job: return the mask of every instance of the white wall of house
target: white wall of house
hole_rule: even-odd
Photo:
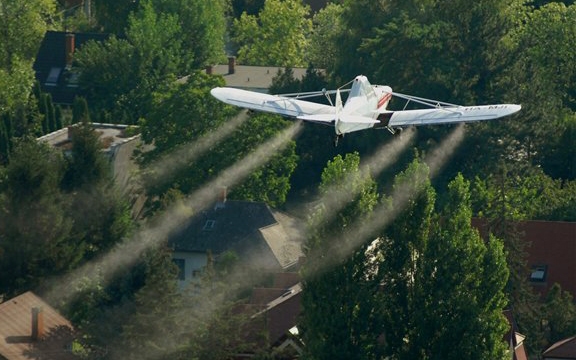
[[[183,264],[183,273],[181,273],[178,282],[180,289],[184,289],[193,281],[198,281],[202,272],[204,268],[207,264],[207,257],[206,253],[196,252],[190,252],[174,251],[172,255],[172,259],[177,264]]]

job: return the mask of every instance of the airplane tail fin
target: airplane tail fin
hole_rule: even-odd
[[[380,114],[387,111],[387,107],[392,97],[393,92],[391,87],[387,86],[376,86],[375,91],[378,97],[377,110]]]

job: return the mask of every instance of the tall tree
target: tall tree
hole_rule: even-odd
[[[132,124],[148,112],[153,92],[174,81],[177,74],[181,74],[186,69],[183,65],[182,42],[180,38],[181,31],[176,14],[158,14],[149,1],[143,3],[139,11],[130,16],[125,40],[113,37],[103,43],[92,42],[85,44],[75,57],[81,71],[80,85],[84,90],[89,103],[95,108],[104,109],[114,114],[116,118],[121,118],[124,113],[129,113]]]
[[[45,32],[50,26],[54,26],[53,20],[56,16],[56,2],[52,0],[0,0],[0,20],[2,24],[0,31],[0,115],[7,113],[12,116],[17,112],[30,106],[30,97],[34,80],[34,73],[32,65]],[[25,124],[17,124],[14,125],[26,127]]]
[[[543,346],[550,346],[556,342],[572,336],[576,333],[576,305],[573,300],[573,296],[567,291],[562,289],[560,285],[556,283],[550,289],[547,295],[544,303],[542,307],[542,315],[543,326],[546,331],[546,344]]]
[[[84,122],[68,130],[72,132],[72,150],[69,158],[63,185],[65,189],[73,190],[92,186],[103,182],[110,179],[110,166],[101,152],[103,146],[99,136],[90,123]]]
[[[146,254],[146,276],[145,285],[135,294],[135,312],[124,326],[122,334],[122,340],[111,350],[114,354],[114,358],[133,359],[152,358],[163,359],[177,349],[178,345],[184,342],[181,336],[182,322],[187,320],[183,318],[178,310],[181,306],[182,298],[177,285],[177,268],[171,258],[171,253],[166,249],[153,249]]]
[[[392,203],[393,208],[398,214],[391,225],[385,231],[378,243],[379,258],[378,271],[383,290],[379,296],[378,305],[381,318],[381,330],[385,339],[383,353],[387,356],[393,356],[401,359],[418,356],[415,342],[418,331],[416,324],[417,299],[421,296],[431,296],[423,290],[419,281],[419,274],[424,264],[429,260],[425,257],[431,225],[436,194],[431,186],[429,178],[429,171],[426,165],[414,159],[405,171],[397,175],[394,180]]]
[[[16,144],[1,185],[3,195],[0,207],[0,258],[0,291],[7,293],[14,293],[37,286],[45,276],[58,274],[71,268],[79,262],[83,253],[83,243],[80,239],[70,242],[71,221],[65,215],[66,203],[58,187],[63,171],[63,161],[61,154],[51,149],[45,144],[37,142],[34,138],[24,138]]]
[[[338,44],[336,37],[343,32],[343,26],[341,20],[343,9],[342,5],[335,3],[330,3],[314,15],[312,31],[310,35],[310,45],[307,57],[308,62],[317,68],[333,71],[338,58]]]
[[[285,66],[290,67],[305,66],[305,55],[308,44],[308,38],[311,28],[311,20],[307,17],[311,9],[300,0],[266,0],[263,8],[257,16],[243,13],[239,20],[235,19],[233,25],[233,39],[239,47],[238,54],[238,61],[248,65],[275,66]]]
[[[140,2],[139,0],[101,0],[93,2],[96,20],[103,32],[114,34],[118,36],[123,36],[127,27],[129,14],[136,10]]]
[[[56,14],[56,1],[52,0],[2,0],[0,3],[0,19],[3,25],[0,31],[0,69],[4,69],[10,71],[13,69],[14,61],[20,60],[25,61],[30,61],[34,59],[36,55],[44,34],[49,26],[54,26],[53,21]]]
[[[573,126],[575,121],[574,114],[576,110],[576,92],[573,85],[576,81],[576,58],[573,50],[576,46],[576,5],[566,6],[561,3],[550,3],[532,12],[526,21],[507,39],[507,43],[514,57],[514,61],[501,79],[502,86],[506,89],[505,95],[523,105],[522,114],[524,121],[510,123],[499,133],[501,141],[513,146],[511,156],[525,155],[527,163],[542,167],[556,176],[566,177],[572,175],[558,170],[563,168],[568,169],[574,158],[562,158],[562,164],[551,161],[555,153],[561,153],[566,150],[565,146],[574,144],[574,138],[571,143],[560,142]],[[555,166],[548,166],[549,161]]]
[[[181,36],[184,53],[183,54],[187,55],[188,65],[190,69],[201,69],[207,65],[211,65],[220,62],[224,56],[226,25],[226,20],[227,0],[219,0],[207,2],[203,0],[153,0],[154,6],[159,13],[169,13],[177,15],[180,27],[182,28]]]
[[[364,176],[359,168],[360,160],[358,153],[350,153],[343,158],[339,155],[329,162],[322,173],[321,194],[327,199],[333,197],[343,196],[343,192],[351,195],[350,200],[338,207],[338,212],[331,216],[326,208],[319,207],[310,222],[310,236],[306,242],[307,261],[303,270],[304,274],[302,299],[303,313],[301,321],[302,334],[306,347],[306,357],[313,359],[375,359],[378,331],[375,325],[373,301],[379,285],[370,271],[371,264],[366,260],[366,254],[370,241],[365,242],[351,253],[341,257],[333,251],[338,247],[338,243],[346,241],[346,237],[354,237],[354,234],[347,232],[354,222],[367,218],[377,201],[377,196],[373,180]]]
[[[449,184],[448,201],[441,211],[429,238],[427,246],[422,256],[425,259],[421,268],[415,276],[418,290],[414,308],[414,323],[416,335],[408,346],[413,349],[412,355],[421,358],[466,359],[504,359],[507,345],[501,340],[507,329],[507,323],[502,312],[507,302],[504,290],[508,274],[502,241],[492,237],[486,244],[471,223],[472,212],[470,198],[469,183],[460,175]]]

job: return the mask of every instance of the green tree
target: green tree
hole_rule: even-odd
[[[150,157],[156,157],[173,149],[179,145],[196,140],[219,126],[233,113],[210,95],[210,90],[215,87],[224,85],[223,79],[198,72],[193,72],[184,83],[173,83],[162,92],[155,92],[151,112],[141,120],[142,138],[147,143],[154,143],[154,150]]]
[[[243,13],[240,19],[235,19],[233,25],[233,40],[238,46],[238,61],[247,65],[280,66],[294,67],[299,66],[305,66],[305,55],[308,45],[308,36],[311,30],[311,21],[308,17],[310,10],[308,6],[303,4],[301,0],[266,0],[263,8],[257,16]]]
[[[78,189],[95,185],[110,179],[110,166],[101,152],[103,146],[99,136],[93,128],[91,124],[84,122],[68,130],[72,132],[72,150],[68,162],[65,176],[63,180],[63,185],[65,189],[70,190]]]
[[[2,0],[0,3],[0,19],[3,25],[0,31],[0,69],[11,71],[15,61],[30,61],[34,59],[36,55],[44,34],[51,24],[56,14],[56,1],[52,0]]]
[[[147,252],[145,261],[146,267],[144,286],[135,295],[135,311],[123,328],[122,340],[111,350],[117,358],[132,359],[140,359],[144,357],[163,359],[177,349],[178,345],[184,342],[181,331],[183,322],[189,320],[182,317],[179,311],[182,303],[182,297],[177,285],[177,273],[178,269],[171,259],[171,252],[167,249],[157,248]]]
[[[0,115],[7,113],[11,115],[29,106],[29,96],[33,87],[34,75],[32,65],[45,32],[51,25],[52,20],[56,14],[56,2],[52,0],[1,0],[0,5],[0,20],[3,24],[0,30]]]
[[[573,300],[573,296],[567,291],[563,290],[559,284],[555,283],[549,290],[542,308],[542,322],[546,330],[546,337],[547,343],[543,346],[549,346],[556,342],[572,336],[576,333],[576,305]]]
[[[154,5],[158,13],[168,13],[177,15],[180,26],[182,30],[180,36],[182,40],[183,52],[188,58],[190,62],[189,67],[192,69],[201,69],[207,65],[211,65],[220,62],[224,56],[226,25],[226,18],[225,16],[228,4],[226,0],[219,0],[207,2],[203,0],[154,0]]]
[[[181,31],[176,14],[157,14],[150,2],[144,2],[139,11],[130,16],[125,41],[113,37],[103,43],[92,42],[84,45],[75,57],[80,69],[80,85],[86,93],[87,99],[94,108],[107,110],[120,119],[125,112],[129,114],[130,120],[133,124],[141,117],[148,113],[153,92],[174,81],[176,75],[186,71],[182,51],[182,42],[179,38]]]
[[[303,288],[302,298],[303,314],[300,322],[303,340],[306,344],[306,358],[315,359],[373,359],[377,353],[375,346],[379,335],[374,316],[374,299],[379,285],[370,270],[372,265],[365,257],[370,242],[365,242],[349,255],[339,256],[335,251],[339,242],[346,241],[346,237],[354,237],[354,234],[347,232],[354,222],[368,218],[377,200],[374,181],[363,174],[359,168],[360,160],[358,153],[349,153],[344,159],[339,155],[329,162],[323,171],[320,192],[326,200],[346,194],[350,195],[350,200],[337,206],[338,212],[331,216],[327,210],[334,210],[333,206],[319,207],[310,222],[310,235],[306,243],[307,262],[303,270]]]
[[[90,116],[86,99],[83,97],[75,97],[72,108],[72,123],[74,124],[83,122],[88,123],[90,122]]]
[[[224,106],[210,95],[210,89],[221,85],[223,79],[196,72],[188,76],[186,84],[173,84],[165,93],[157,93],[150,113],[141,123],[143,141],[155,144],[155,149],[145,156],[144,167],[163,156],[174,156],[173,153],[202,140],[204,136],[217,132],[228,118],[236,115],[233,109]],[[189,194],[243,157],[248,155],[256,147],[271,138],[287,126],[288,122],[274,116],[260,114],[241,124],[238,129],[206,153],[182,158],[170,177],[156,174],[152,171],[143,170],[149,193],[158,195],[166,193],[172,188],[184,194]],[[231,197],[269,202],[272,206],[284,203],[290,185],[289,178],[296,165],[296,158],[294,154],[295,143],[290,143],[287,148],[264,165],[253,172],[249,177],[230,192]]]
[[[508,68],[501,81],[503,87],[507,88],[506,96],[522,104],[522,122],[510,122],[500,133],[500,140],[512,146],[511,155],[524,154],[527,162],[536,166],[542,166],[546,171],[556,177],[573,178],[573,174],[567,171],[573,166],[574,158],[569,157],[570,153],[563,153],[574,144],[574,139],[569,137],[574,128],[576,105],[576,93],[573,85],[576,81],[576,57],[573,50],[576,45],[576,4],[567,7],[563,4],[555,2],[546,5],[532,12],[525,23],[509,36],[508,43],[515,60]]]
[[[37,286],[47,276],[61,273],[73,267],[81,260],[83,245],[82,240],[75,240],[72,244],[69,237],[72,226],[71,221],[65,216],[66,202],[59,190],[59,185],[63,172],[63,160],[59,153],[33,138],[23,138],[17,142],[1,183],[2,197],[0,207],[1,214],[0,219],[0,274],[0,288],[2,292],[11,294]]]
[[[314,15],[312,31],[310,35],[310,45],[307,56],[307,61],[312,64],[317,68],[333,70],[336,66],[338,50],[337,49],[338,44],[336,37],[343,32],[341,20],[343,9],[342,5],[335,3],[328,3],[324,8]]]
[[[282,206],[286,201],[287,195],[290,189],[290,177],[297,165],[298,157],[295,152],[296,145],[295,141],[291,141],[282,151],[268,160],[266,164],[256,169],[240,184],[232,190],[231,197],[247,200],[265,202],[271,206]],[[238,150],[236,159],[247,155],[255,147],[278,134],[290,123],[286,120],[282,120],[275,116],[261,115],[251,117],[249,122],[239,128],[230,141],[218,153],[223,159],[228,151]]]
[[[394,180],[393,191],[396,195],[391,200],[391,206],[398,214],[391,225],[387,228],[378,243],[379,262],[377,267],[383,290],[379,296],[378,305],[381,321],[382,334],[385,340],[383,354],[401,359],[419,356],[415,338],[418,332],[415,322],[416,302],[419,296],[430,296],[421,287],[419,281],[420,272],[427,259],[425,255],[433,218],[434,203],[436,195],[430,183],[428,167],[418,161],[414,160],[405,171],[397,175]]]
[[[129,15],[136,10],[140,1],[130,0],[101,0],[93,2],[95,16],[98,24],[99,24],[103,33],[111,33],[120,36],[125,35],[124,31],[127,29]]]
[[[492,237],[486,244],[471,223],[472,212],[470,198],[469,183],[460,175],[449,184],[448,201],[440,213],[431,233],[425,250],[422,256],[425,260],[422,267],[416,276],[417,288],[414,310],[414,327],[418,330],[409,332],[410,336],[415,332],[413,342],[407,345],[416,350],[411,354],[420,358],[435,359],[458,359],[462,358],[479,359],[505,359],[506,345],[502,340],[508,326],[502,312],[508,302],[504,290],[508,274],[502,241]]]

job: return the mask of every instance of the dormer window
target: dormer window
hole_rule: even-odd
[[[533,282],[543,282],[546,280],[547,270],[547,266],[545,265],[535,265],[531,267],[530,281]]]
[[[216,221],[214,220],[207,220],[202,230],[207,231],[212,230],[214,227]]]
[[[62,69],[58,67],[52,67],[46,80],[45,85],[48,86],[55,86],[58,84],[58,80],[60,76]]]

